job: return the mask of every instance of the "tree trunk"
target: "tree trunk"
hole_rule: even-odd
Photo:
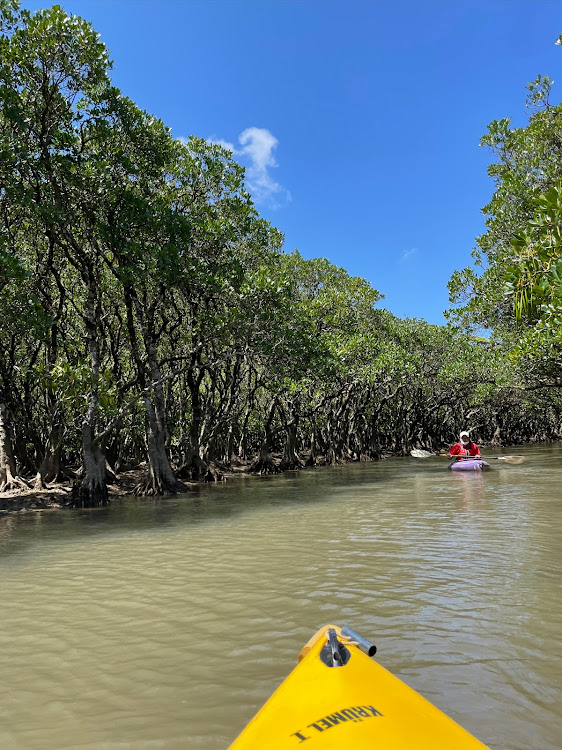
[[[240,431],[240,434],[237,451],[237,455],[239,459],[247,459],[247,443],[248,435],[247,433],[249,421],[253,407],[253,403],[250,403],[246,408]]]
[[[34,490],[44,489],[46,484],[63,479],[64,475],[61,469],[61,457],[64,429],[61,419],[59,407],[53,387],[49,382],[45,390],[45,402],[50,425],[47,443],[43,446],[41,463],[37,471]],[[58,359],[59,323],[63,311],[66,294],[59,275],[54,266],[54,239],[50,238],[49,246],[48,266],[56,281],[59,294],[57,303],[53,300],[49,285],[45,287],[44,291],[46,306],[52,316],[53,322],[50,329],[50,334],[45,349],[45,364],[48,371],[52,371]]]
[[[152,400],[147,397],[145,402],[149,423],[148,446],[149,467],[147,476],[132,490],[135,496],[171,495],[181,492],[187,492],[188,488],[177,480],[170,466],[166,451],[166,433],[160,428]]]
[[[131,285],[126,285],[124,289],[127,314],[127,324],[132,353],[137,369],[140,384],[145,394],[144,400],[148,421],[148,455],[149,467],[147,475],[133,490],[133,494],[138,496],[169,495],[188,491],[187,487],[177,480],[171,468],[166,449],[167,433],[164,390],[160,368],[158,364],[154,339],[154,316],[155,304],[145,310]],[[152,390],[154,397],[152,398],[147,387],[148,376],[146,362],[141,355],[134,323],[133,306],[140,322],[153,386]]]
[[[81,478],[74,483],[71,493],[70,502],[70,507],[94,507],[105,506],[109,504],[109,499],[105,475],[106,463],[105,458],[96,444],[94,438],[99,398],[99,388],[98,384],[100,372],[99,349],[96,320],[95,297],[95,281],[92,274],[88,278],[88,292],[85,317],[86,331],[92,371],[92,383],[89,396],[88,407],[83,419],[82,430],[83,471]]]
[[[271,402],[264,427],[264,437],[261,444],[258,458],[250,466],[250,472],[260,474],[270,474],[279,473],[281,470],[273,461],[270,454],[273,442],[273,432],[271,428],[277,404],[277,400],[275,397]]]
[[[69,507],[97,507],[110,505],[106,481],[106,459],[98,448],[93,447],[92,430],[90,425],[86,421],[82,428],[83,450],[83,477],[74,483],[70,496]]]
[[[218,481],[222,480],[222,475],[207,462],[201,449],[201,435],[203,419],[200,394],[200,387],[204,370],[200,370],[196,377],[192,368],[186,373],[186,380],[190,393],[192,415],[189,430],[189,443],[184,462],[178,473],[180,476],[188,478],[194,481]]]
[[[297,429],[298,421],[291,404],[289,407],[290,414],[283,410],[283,414],[285,434],[285,439],[283,455],[280,465],[281,471],[300,469],[304,467],[298,453],[298,436]]]
[[[15,461],[13,456],[12,447],[8,426],[5,403],[0,402],[0,492],[4,492],[12,490],[24,490],[28,489],[27,483],[17,475]]]
[[[61,465],[62,434],[63,430],[61,425],[57,424],[52,426],[49,436],[48,444],[45,448],[44,454],[36,476],[34,487],[36,491],[44,489],[47,483],[58,481],[62,478]]]

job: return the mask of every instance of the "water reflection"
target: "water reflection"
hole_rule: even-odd
[[[457,503],[457,510],[468,512],[478,509],[485,496],[487,473],[481,472],[451,472],[451,481],[457,485],[458,498]]]

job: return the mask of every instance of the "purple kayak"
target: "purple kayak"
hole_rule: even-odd
[[[454,471],[481,471],[489,468],[490,465],[485,461],[481,459],[462,459],[453,461],[448,466],[448,468]]]

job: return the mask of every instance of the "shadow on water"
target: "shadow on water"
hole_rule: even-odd
[[[20,554],[33,545],[75,540],[84,537],[141,533],[181,525],[194,525],[214,522],[285,506],[322,504],[330,500],[337,500],[338,494],[350,487],[376,485],[395,480],[397,475],[409,470],[409,460],[395,458],[382,462],[356,463],[333,467],[322,467],[268,476],[238,476],[220,484],[197,485],[187,494],[162,498],[142,498],[132,497],[114,498],[109,507],[93,509],[67,509],[59,511],[20,512],[0,518],[0,557],[16,553]]]
[[[528,446],[485,452],[490,456],[501,453],[523,453],[529,457],[529,464],[507,467],[509,476],[501,470],[507,468],[498,461],[491,461],[492,469],[483,476],[480,472],[464,473],[447,471],[448,459],[438,456],[422,459],[399,457],[374,462],[354,463],[333,467],[320,467],[269,476],[239,476],[219,484],[195,486],[189,494],[165,498],[116,498],[108,508],[18,513],[0,518],[0,557],[23,552],[31,546],[106,535],[127,535],[179,526],[219,522],[242,515],[266,512],[270,509],[298,505],[306,506],[345,501],[345,492],[360,490],[375,494],[390,482],[415,495],[416,483],[435,480],[435,474],[441,475],[444,480],[438,484],[447,492],[454,487],[460,491],[460,506],[466,510],[482,499],[486,485],[517,481],[517,477],[539,463],[561,457],[561,444]]]

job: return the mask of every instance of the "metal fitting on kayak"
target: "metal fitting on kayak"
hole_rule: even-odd
[[[340,667],[345,665],[348,661],[350,657],[350,652],[338,639],[337,634],[335,629],[331,628],[326,631],[327,641],[322,649],[320,656],[321,660],[329,667]]]
[[[361,651],[370,657],[374,656],[377,650],[376,645],[363,637],[353,629],[347,626],[342,626],[341,631],[342,635],[356,642]]]

